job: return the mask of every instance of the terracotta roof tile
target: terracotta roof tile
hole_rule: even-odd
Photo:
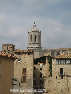
[[[31,52],[32,54],[33,50],[29,49],[31,50],[23,50],[17,49],[13,52],[19,53],[17,52],[23,53],[27,53]]]
[[[6,57],[7,55],[8,58],[12,58],[16,59],[18,57],[14,56],[14,54],[7,53],[3,51],[0,51],[0,56],[2,56]]]
[[[58,58],[56,59],[60,58],[71,58],[71,54],[65,55],[67,54],[62,54],[64,55],[59,55],[54,58]]]

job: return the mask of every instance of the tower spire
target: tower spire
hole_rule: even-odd
[[[33,28],[36,27],[36,24],[34,20]]]

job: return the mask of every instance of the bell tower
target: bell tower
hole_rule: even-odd
[[[39,50],[41,47],[41,32],[37,27],[35,23],[35,21],[30,32],[28,32],[28,49]]]

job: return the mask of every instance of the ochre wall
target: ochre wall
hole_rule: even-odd
[[[7,57],[0,57],[0,94],[11,94],[10,91],[11,86],[12,87],[11,83],[13,75],[13,64],[11,60],[12,59],[10,59]]]

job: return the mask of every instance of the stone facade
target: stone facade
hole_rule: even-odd
[[[33,89],[33,59],[34,61],[33,57],[33,53],[31,52],[23,52],[22,54],[18,56],[18,60],[17,58],[16,61],[14,63],[14,79],[18,80],[17,81],[17,84],[13,86],[15,88],[13,89],[18,89],[22,90],[21,94],[27,94],[26,91],[27,93],[30,88],[30,90]],[[31,94],[31,93],[32,92],[28,93]],[[22,91],[25,90],[24,92]],[[19,90],[19,92],[20,92],[20,91]],[[19,94],[19,93],[18,92],[18,94]]]
[[[3,44],[2,47],[2,51],[10,52],[14,53],[13,52],[15,49],[15,45],[11,44]]]
[[[71,94],[71,61],[70,63],[71,59],[68,55],[68,57],[66,56],[67,57],[63,56],[60,56],[53,59],[53,68],[52,66],[53,70],[53,74],[52,79],[54,84],[54,88],[53,91],[57,92],[54,94]]]

